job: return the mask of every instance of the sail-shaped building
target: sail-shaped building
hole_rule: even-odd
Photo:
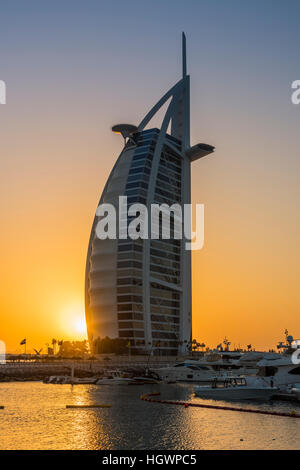
[[[89,340],[92,347],[98,337],[122,338],[130,343],[132,352],[141,353],[152,350],[162,355],[173,355],[186,351],[191,340],[192,324],[191,283],[191,251],[185,249],[185,239],[162,239],[132,239],[127,238],[99,239],[96,232],[98,218],[96,214],[91,232],[87,256],[85,290],[86,317]],[[124,147],[111,172],[103,191],[99,204],[108,203],[118,207],[120,196],[126,196],[128,205],[135,203],[142,203],[149,207],[153,204],[182,205],[191,203],[191,162],[211,153],[215,148],[206,144],[197,144],[190,148],[190,78],[187,74],[186,61],[186,40],[183,32],[182,41],[182,77],[151,109],[138,126],[122,124],[112,128],[124,136]],[[148,128],[149,122],[167,101],[168,106],[160,128]]]

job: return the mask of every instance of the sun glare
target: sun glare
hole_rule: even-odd
[[[72,302],[66,306],[62,309],[62,317],[61,317],[63,324],[63,328],[68,338],[76,340],[76,339],[81,340],[87,338],[87,333],[85,317],[84,308],[81,301]]]
[[[75,329],[78,334],[86,335],[86,325],[85,318],[83,317],[79,317],[81,318],[76,318],[74,321],[74,331]]]

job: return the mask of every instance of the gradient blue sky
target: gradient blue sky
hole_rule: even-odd
[[[216,155],[193,165],[193,201],[206,204],[205,249],[193,254],[194,336],[210,345],[217,344],[227,334],[234,344],[251,342],[259,347],[272,346],[281,339],[284,328],[299,336],[300,219],[299,214],[300,187],[299,134],[300,107],[291,104],[291,82],[300,78],[299,25],[300,2],[271,0],[143,1],[10,1],[0,2],[0,78],[7,82],[7,105],[0,106],[1,166],[1,216],[3,229],[1,234],[3,298],[0,313],[1,334],[11,349],[16,351],[19,337],[30,336],[35,345],[44,344],[48,336],[73,337],[75,333],[71,326],[73,307],[78,317],[83,317],[84,261],[93,214],[105,181],[121,148],[121,141],[109,131],[112,124],[122,121],[137,123],[160,96],[181,76],[181,30],[187,33],[188,71],[191,75],[191,143],[202,141],[216,145]]]

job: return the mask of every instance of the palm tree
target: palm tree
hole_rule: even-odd
[[[57,341],[57,340],[53,338],[51,342],[53,347],[53,352],[55,356],[56,350],[55,352]]]

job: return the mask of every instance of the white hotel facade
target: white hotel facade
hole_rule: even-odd
[[[122,338],[130,343],[133,352],[143,353],[152,349],[154,353],[169,355],[185,352],[191,340],[192,328],[191,257],[191,252],[185,249],[185,239],[112,239],[101,240],[96,236],[97,215],[95,217],[91,232],[87,256],[85,290],[86,318],[89,339],[91,344],[98,338]],[[182,205],[191,203],[191,163],[213,151],[214,147],[204,144],[197,144],[190,148],[190,78],[186,70],[186,53],[185,36],[183,32],[182,45],[182,77],[153,107],[138,126],[126,125],[113,126],[113,130],[120,132],[124,138],[124,147],[111,172],[103,191],[99,204],[109,203],[118,208],[119,196],[127,196],[127,204],[144,203],[150,208],[151,204],[178,204]],[[148,124],[152,118],[169,99],[169,103],[160,128],[149,128]],[[170,133],[166,132],[170,126]]]

